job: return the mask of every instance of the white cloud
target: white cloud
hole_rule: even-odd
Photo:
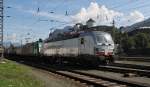
[[[119,22],[120,25],[127,26],[131,25],[135,23],[143,21],[145,19],[144,15],[140,12],[135,10],[135,11],[129,13],[129,14],[122,17]]]
[[[34,8],[34,10],[32,9],[24,9],[24,8],[19,6],[18,8],[17,6],[18,10],[20,10],[24,12],[29,13],[35,16],[47,17],[48,19],[52,20],[56,20],[62,22],[66,22],[67,25],[71,24],[80,23],[78,22],[85,24],[86,21],[91,18],[96,21],[96,25],[111,25],[113,20],[115,20],[117,24],[117,26],[121,26],[124,25],[122,26],[126,25],[125,26],[133,24],[137,22],[143,21],[144,20],[144,16],[141,12],[137,11],[130,12],[130,13],[125,15],[124,13],[109,9],[104,5],[97,5],[99,4],[95,2],[91,2],[89,6],[90,7],[85,8],[81,8],[81,9],[78,14],[66,16],[63,14],[57,14],[53,13],[53,14],[50,13],[45,11],[41,11],[41,9],[38,13]]]
[[[89,19],[91,18],[95,20],[97,25],[111,25],[112,21],[115,20],[117,24],[117,26],[121,26],[124,25],[122,26],[126,25],[125,26],[133,24],[137,22],[143,21],[145,17],[144,16],[141,12],[137,11],[130,12],[130,13],[126,15],[123,13],[109,9],[105,6],[103,5],[101,6],[99,5],[95,2],[90,2],[92,3],[88,6],[90,7],[84,8],[83,7],[80,11],[80,12],[73,16],[72,17],[74,21],[75,22],[79,22],[84,23]]]
[[[135,12],[131,12],[129,18],[131,18],[133,21],[138,22],[143,21],[145,17],[144,16],[143,14],[138,11],[133,11]]]
[[[76,22],[80,22],[84,23],[89,19],[91,18],[95,20],[97,24],[110,24],[113,20],[114,19],[118,17],[124,16],[123,15],[123,14],[119,12],[111,10],[105,7],[104,5],[100,6],[95,2],[91,2],[90,6],[87,8],[82,8],[80,11],[80,12],[73,16],[74,21]]]

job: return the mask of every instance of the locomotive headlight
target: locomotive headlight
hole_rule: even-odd
[[[96,44],[101,46],[102,44],[103,43],[98,43]]]
[[[104,43],[97,43],[97,45],[102,46],[106,46],[106,44]]]
[[[102,43],[102,46],[106,46],[106,44],[104,43]]]

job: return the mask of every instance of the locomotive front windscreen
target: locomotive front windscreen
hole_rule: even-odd
[[[102,35],[98,35],[96,36],[98,44],[99,43],[113,43],[112,37],[108,34],[104,34]]]

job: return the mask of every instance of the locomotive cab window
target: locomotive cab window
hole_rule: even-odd
[[[110,35],[106,34],[104,35],[98,35],[96,36],[98,44],[99,43],[113,43],[113,41]]]
[[[83,44],[84,44],[84,38],[81,38],[81,39],[80,43]]]
[[[97,35],[96,38],[97,38],[97,42],[100,43],[104,43],[106,41],[104,37],[105,36],[99,35]]]

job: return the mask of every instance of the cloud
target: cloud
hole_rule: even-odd
[[[114,19],[118,17],[124,16],[122,15],[124,14],[113,10],[111,10],[105,7],[104,5],[100,6],[95,2],[91,2],[91,3],[88,8],[82,8],[80,11],[80,12],[73,16],[74,21],[76,22],[80,22],[84,23],[89,19],[91,18],[95,20],[97,24],[110,24],[113,20]]]
[[[85,24],[86,21],[91,18],[95,20],[96,21],[96,25],[111,25],[113,20],[115,20],[117,24],[117,26],[121,26],[124,25],[122,26],[127,25],[125,26],[133,24],[137,22],[143,21],[145,18],[143,14],[141,12],[137,11],[130,12],[130,13],[125,15],[124,13],[116,11],[109,9],[104,5],[101,6],[99,5],[95,2],[90,2],[92,3],[88,6],[90,7],[85,8],[81,8],[80,12],[73,16],[72,17],[74,22],[80,22]]]
[[[141,12],[134,10],[136,11],[131,12],[129,16],[128,15],[127,20],[130,20],[132,22],[138,22],[143,21],[145,17],[144,16]]]
[[[85,24],[87,20],[89,20],[91,17],[94,21],[95,19],[96,25],[112,25],[112,21],[115,20],[117,24],[117,26],[121,26],[124,25],[122,26],[126,25],[125,26],[133,24],[137,22],[143,21],[145,17],[144,16],[141,12],[137,11],[130,12],[130,13],[125,15],[124,13],[109,9],[104,5],[97,5],[99,4],[95,2],[91,2],[89,6],[86,8],[83,7],[77,14],[73,15],[66,16],[63,14],[58,14],[54,13],[52,14],[48,12],[44,11],[41,11],[41,9],[38,13],[35,9],[24,9],[24,8],[20,6],[16,8],[19,9],[21,11],[32,14],[34,16],[39,16],[48,18],[50,20],[55,20],[61,22],[59,23],[63,22],[69,25],[69,24],[71,25],[77,23],[81,23]]]
[[[132,18],[132,20],[136,21],[134,22],[139,22],[144,20],[144,18],[145,18],[143,14],[138,11],[133,11],[135,12],[130,13],[130,17],[128,18]]]

